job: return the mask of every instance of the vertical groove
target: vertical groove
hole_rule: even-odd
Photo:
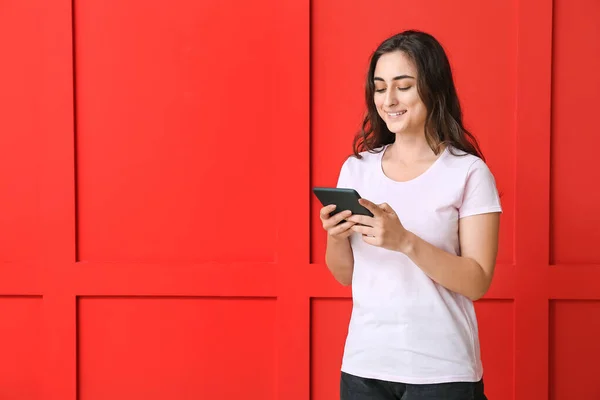
[[[549,158],[548,191],[548,262],[549,266],[555,265],[555,254],[553,250],[554,242],[553,213],[553,193],[554,189],[553,180],[553,174],[554,170],[553,166],[553,144],[554,136],[553,132],[554,126],[554,71],[555,41],[555,17],[556,13],[554,11],[555,5],[555,1],[551,0],[551,10],[550,57],[551,62],[550,73],[550,86],[549,90],[550,94],[550,110],[549,133]]]
[[[73,96],[73,140],[74,146],[73,150],[74,196],[74,232],[75,230],[74,240],[75,262],[80,261],[79,252],[79,225],[78,176],[78,144],[77,95],[77,79],[76,46],[76,16],[75,14],[76,0],[71,0],[71,27],[72,49],[72,62]]]
[[[308,134],[308,181],[309,185],[308,192],[308,201],[307,206],[309,210],[308,229],[308,239],[309,243],[308,252],[308,263],[311,264],[314,260],[313,256],[312,239],[313,222],[312,221],[312,197],[313,175],[312,163],[313,143],[312,137],[313,133],[313,89],[313,55],[313,40],[312,29],[313,25],[312,16],[312,0],[308,0],[308,22],[309,26],[308,31],[308,88],[309,86],[308,95],[308,125],[309,129]]]
[[[80,370],[80,350],[79,340],[80,334],[79,319],[80,301],[79,296],[75,295],[75,399],[78,400],[81,398],[81,390],[79,368]]]

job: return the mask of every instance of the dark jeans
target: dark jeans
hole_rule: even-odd
[[[484,387],[483,380],[476,382],[458,382],[435,384],[419,384],[421,385],[397,383],[358,377],[342,372],[340,390],[340,399],[343,400],[488,400],[484,393]]]

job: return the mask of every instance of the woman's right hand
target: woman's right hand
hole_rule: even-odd
[[[340,222],[352,215],[351,211],[345,210],[330,217],[330,213],[334,211],[337,206],[333,204],[320,209],[320,217],[323,227],[331,238],[339,240],[348,238],[353,232],[350,228],[356,223],[347,221],[340,224]]]

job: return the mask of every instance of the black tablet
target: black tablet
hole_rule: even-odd
[[[349,210],[351,211],[353,215],[364,215],[373,217],[372,213],[357,201],[361,198],[356,190],[347,188],[314,187],[313,192],[322,204],[324,207],[335,203],[336,209],[329,215],[332,216],[342,211]]]

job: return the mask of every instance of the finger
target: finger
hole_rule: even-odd
[[[332,212],[335,210],[336,206],[335,204],[332,204],[321,208],[320,215],[321,218],[324,219],[328,218],[331,212]]]
[[[374,218],[367,216],[354,214],[356,215],[349,216],[348,221],[356,222],[354,223],[370,226],[374,226],[375,222]]]
[[[373,236],[375,232],[375,229],[371,227],[367,226],[358,225],[354,225],[351,229],[355,232],[361,233],[363,235]]]
[[[382,210],[388,213],[394,213],[394,211],[387,203],[383,203],[378,206],[382,209]]]
[[[332,221],[333,220],[337,223],[339,223],[345,219],[349,218],[352,214],[352,212],[348,210],[346,210],[339,213],[332,217]]]
[[[355,225],[353,222],[345,222],[332,228],[328,233],[332,236],[343,234]]]
[[[352,215],[351,211],[347,210],[338,213],[331,217],[327,219],[327,223],[326,224],[328,228],[334,227],[344,220]]]
[[[359,200],[359,204],[360,204],[366,208],[376,217],[383,215],[383,210],[378,206],[370,201],[363,198],[362,198],[360,199]]]

